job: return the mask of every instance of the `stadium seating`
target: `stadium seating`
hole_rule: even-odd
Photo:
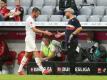
[[[28,14],[28,10],[29,8],[25,6],[22,6],[24,10],[24,15],[27,15]]]
[[[56,6],[56,4],[57,0],[44,0],[45,6]]]
[[[49,17],[51,16],[45,15],[41,15],[35,20],[40,22],[43,21],[49,21]]]
[[[30,7],[31,5],[32,0],[20,0],[21,2],[21,6],[23,6]]]
[[[83,4],[83,0],[75,0],[76,5],[79,6]]]
[[[22,51],[18,54],[17,59],[17,64],[21,65],[20,64],[22,59],[25,53],[25,51]],[[26,66],[30,60],[31,60],[33,55],[31,54],[30,54],[27,61],[25,65]]]
[[[61,15],[52,15],[49,20],[50,21],[57,21],[55,22],[59,21],[59,23],[62,19],[64,17]]]
[[[87,4],[94,5],[96,5],[96,0],[87,0]]]
[[[59,11],[59,6],[58,7],[57,5],[55,9],[57,14]]]
[[[105,15],[107,15],[107,7],[106,10]]]
[[[92,13],[92,7],[88,6],[86,6],[82,7],[82,9],[80,10],[80,14],[83,15],[91,15]]]
[[[107,15],[103,17],[102,18],[101,22],[107,22]]]
[[[15,0],[7,0],[7,6],[15,6]]]
[[[44,0],[33,0],[32,4],[33,3],[32,7],[33,6],[42,7],[44,6]]]
[[[31,14],[32,10],[34,7],[30,7],[28,10],[28,14]]]
[[[97,3],[96,1],[97,6],[107,6],[107,0],[97,0]]]
[[[8,51],[10,52],[11,60],[5,62],[6,65],[13,65],[15,61],[17,53],[14,51]]]
[[[53,6],[44,6],[41,11],[42,13],[42,15],[50,15],[54,14],[55,7]]]
[[[29,15],[24,15],[23,20],[23,21],[27,21],[26,20]]]
[[[57,17],[55,18],[54,19],[55,15],[53,14],[57,14],[58,11],[59,13],[59,0],[21,0],[21,4],[24,9],[24,19],[22,20],[25,20],[27,16],[28,15],[30,14],[34,6],[35,7],[36,7],[40,9],[41,10],[41,14],[42,16],[45,15],[50,15],[51,17],[46,18],[46,16],[42,18],[44,19],[42,20],[41,20],[41,16],[40,15],[40,20],[38,17],[37,21],[67,21],[69,20],[67,19],[66,18],[62,16],[63,17],[59,17],[60,16],[56,15]],[[87,4],[91,5],[89,6],[87,6],[83,5],[84,4],[84,0],[75,0],[77,6],[80,10],[80,15],[76,17],[82,22],[86,22],[88,17],[90,17],[91,19],[92,15],[97,15],[103,16],[101,17],[105,19],[104,20],[102,18],[102,21],[106,21],[105,18],[105,15],[107,15],[107,10],[106,5],[107,7],[107,1],[105,0],[87,0]],[[13,0],[7,0],[7,4],[9,9],[11,10],[15,8],[13,7],[15,2],[14,0]],[[98,18],[97,20],[99,21]],[[82,4],[83,6],[81,6]],[[94,17],[95,20],[95,16]],[[92,6],[93,5],[95,6]],[[90,22],[90,19],[89,20]]]
[[[56,5],[59,6],[59,0],[57,0],[57,1]]]
[[[87,22],[89,16],[85,15],[80,15],[76,17],[78,18],[77,19],[81,22]]]
[[[88,19],[88,22],[100,22],[101,20],[101,16],[97,15],[93,15],[89,17],[91,18]]]
[[[97,6],[93,8],[93,13],[91,14],[96,15],[104,15],[105,13],[105,7],[103,6]]]
[[[35,7],[36,7],[40,9],[41,11],[41,13],[42,17],[41,16],[36,20],[39,21],[67,21],[69,20],[62,16],[61,17],[57,15],[56,16],[53,14],[57,14],[58,11],[59,13],[59,0],[21,0],[21,4],[24,9],[24,18],[23,20],[27,19],[26,18],[31,12],[34,6]],[[82,22],[86,22],[88,17],[90,17],[90,19],[88,19],[89,23],[92,16],[93,18],[93,15],[95,20],[96,19],[95,16],[94,15],[100,15],[102,17],[102,21],[106,21],[105,16],[106,14],[107,16],[107,6],[106,8],[107,4],[107,0],[87,0],[87,4],[89,4],[89,6],[83,5],[84,4],[84,0],[75,0],[76,4],[80,11],[80,15],[76,17]],[[7,0],[8,9],[12,10],[13,8],[14,10],[14,5],[15,1],[13,0]],[[49,15],[48,18],[46,18],[46,15]],[[45,16],[44,18],[43,16],[44,14]],[[49,16],[50,16],[52,17],[49,18]],[[98,17],[97,20],[99,21],[101,20],[98,20]],[[95,6],[92,6],[93,5]],[[43,17],[43,20],[42,18]]]

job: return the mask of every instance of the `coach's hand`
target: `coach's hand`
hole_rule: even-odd
[[[62,35],[62,33],[58,32],[55,36],[55,38],[60,38]]]
[[[74,35],[75,34],[71,34],[69,37],[68,43],[70,43]]]

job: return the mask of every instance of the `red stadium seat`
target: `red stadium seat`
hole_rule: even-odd
[[[4,44],[1,40],[0,42],[0,57],[3,56],[4,50]]]
[[[0,57],[2,57],[5,53],[6,44],[4,40],[2,39],[0,39]]]
[[[5,62],[6,65],[10,65],[14,64],[14,62],[16,58],[17,53],[14,51],[9,51],[10,53],[9,52],[11,59],[11,60]]]
[[[18,55],[17,60],[17,64],[21,65],[20,64],[22,59],[25,54],[25,51],[21,51]],[[27,66],[28,62],[32,59],[32,53],[31,56],[30,54],[26,64]]]

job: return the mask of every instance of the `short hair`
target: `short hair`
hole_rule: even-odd
[[[65,12],[71,12],[71,14],[74,14],[75,13],[74,9],[70,8],[68,8],[63,11]]]
[[[43,38],[44,39],[48,40],[49,42],[53,41],[48,37],[50,36],[44,35]]]
[[[35,6],[32,10],[32,12],[38,12],[39,11],[41,13],[40,9],[36,8]]]
[[[7,3],[7,0],[0,0],[3,1],[5,3]]]

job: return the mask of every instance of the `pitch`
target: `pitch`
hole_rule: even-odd
[[[0,75],[0,80],[107,80],[107,76],[90,76],[76,75],[68,75],[70,76],[64,75],[66,76],[62,75],[28,75],[24,76],[14,75]]]

